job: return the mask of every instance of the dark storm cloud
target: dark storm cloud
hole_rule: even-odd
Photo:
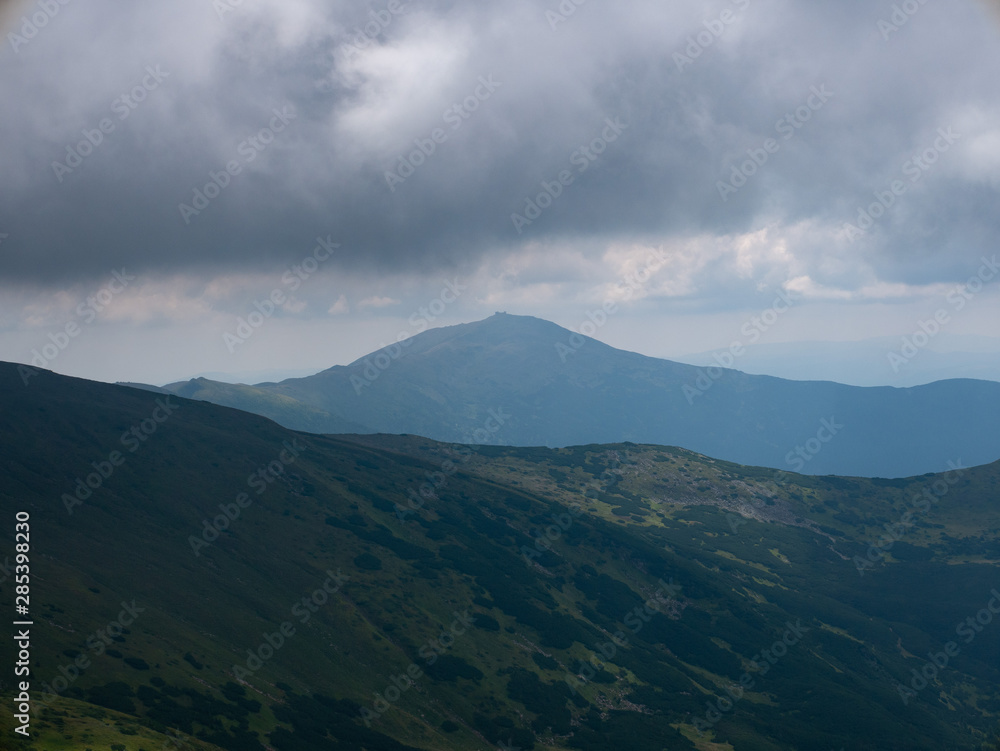
[[[344,247],[341,264],[374,272],[458,267],[532,243],[587,243],[752,232],[764,223],[811,223],[825,229],[791,251],[805,259],[860,254],[886,279],[922,283],[951,278],[985,252],[997,235],[996,182],[968,157],[971,140],[996,127],[998,32],[982,6],[966,2],[926,2],[893,33],[877,26],[893,14],[893,3],[758,0],[670,5],[650,1],[524,2],[408,2],[403,13],[390,13],[388,3],[244,2],[220,18],[211,0],[131,5],[68,2],[24,45],[8,39],[1,55],[3,108],[0,201],[0,274],[5,279],[46,283],[100,275],[120,266],[147,272],[262,270],[299,259],[316,236],[329,234]],[[834,235],[899,174],[910,157],[932,146],[939,128],[951,127],[963,137],[860,239],[850,243]],[[520,233],[510,218],[567,169],[573,182]],[[780,146],[745,184],[724,199],[718,186],[771,138]],[[447,137],[411,176],[390,186],[385,176],[439,128]],[[626,126],[593,161],[576,151],[608,133],[608,118]],[[38,4],[26,3],[6,15],[5,33],[16,33]],[[194,196],[214,175],[224,185],[205,207]],[[88,136],[99,144],[77,162],[69,151]],[[368,23],[375,40],[358,51],[348,47]],[[851,272],[829,271],[825,283],[850,286]],[[816,87],[833,94],[814,108]],[[790,114],[795,128],[777,125]]]

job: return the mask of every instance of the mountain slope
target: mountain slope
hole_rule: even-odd
[[[623,441],[675,445],[736,462],[815,474],[898,477],[945,470],[950,459],[981,465],[1000,458],[1000,383],[955,379],[907,389],[853,387],[827,382],[798,382],[722,369],[703,369],[618,350],[540,319],[498,314],[483,321],[427,331],[346,366],[338,366],[309,377],[251,386],[235,386],[200,379],[166,387],[178,394],[257,412],[295,429],[319,432],[411,433],[448,441],[557,446]],[[508,416],[500,426],[490,421],[490,410]]]
[[[627,444],[556,450],[484,447],[477,451],[415,437],[303,435],[255,416],[209,404],[40,372],[24,384],[15,366],[0,364],[0,509],[6,519],[27,510],[32,527],[33,692],[49,705],[35,721],[82,751],[90,741],[73,717],[99,716],[232,749],[482,749],[502,743],[526,749],[691,748],[778,749],[974,749],[1000,711],[1000,644],[987,633],[966,645],[927,690],[906,689],[907,683],[954,634],[954,625],[983,608],[996,584],[999,465],[898,481],[780,476],[675,449]],[[944,488],[929,511],[910,519],[897,542],[870,559],[871,541],[900,518],[925,488]],[[11,608],[12,586],[0,582],[2,607]],[[121,745],[136,751],[142,742],[123,734]]]
[[[160,389],[154,387],[138,386],[147,390],[156,390],[166,393],[172,393],[185,398],[207,401],[260,415],[308,432],[342,433],[347,432],[367,432],[366,426],[289,396],[267,388],[263,385],[257,387],[240,384],[232,384],[197,378],[189,381],[170,384]]]

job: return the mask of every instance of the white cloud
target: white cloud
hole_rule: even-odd
[[[457,95],[461,79],[468,77],[467,45],[470,41],[470,32],[461,25],[425,14],[419,14],[420,33],[389,41],[377,41],[365,49],[352,52],[342,58],[336,74],[340,82],[353,92],[351,103],[340,110],[336,117],[336,139],[343,139],[365,152],[383,155],[412,144],[412,139],[426,135],[432,127],[439,127],[445,110]]]
[[[360,308],[383,308],[399,304],[400,301],[391,297],[375,295],[361,300],[358,304]]]
[[[342,315],[350,312],[350,307],[347,299],[345,295],[341,294],[333,304],[328,309],[328,314],[333,315]]]

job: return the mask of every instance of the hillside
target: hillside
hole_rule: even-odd
[[[955,379],[911,388],[864,388],[819,381],[792,381],[722,369],[704,369],[619,350],[537,318],[499,314],[478,322],[429,330],[350,364],[334,367],[309,377],[247,386],[197,379],[164,387],[179,395],[255,412],[291,428],[310,432],[413,433],[444,441],[550,447],[626,441],[678,446],[734,462],[816,475],[831,474],[877,477],[901,477],[946,470],[951,459],[975,466],[1000,459],[1000,382]],[[501,426],[490,411],[505,416]]]
[[[39,738],[10,748],[159,748],[163,738],[195,737],[192,748],[307,750],[318,749],[613,749],[977,749],[1000,714],[1000,645],[987,624],[961,639],[955,627],[986,608],[997,585],[1000,464],[902,480],[803,477],[730,464],[681,449],[626,443],[555,449],[457,446],[410,436],[320,436],[294,432],[260,417],[202,402],[39,372],[24,383],[15,365],[0,366],[0,508],[11,526],[17,510],[31,513],[32,666]],[[923,689],[906,688],[951,639],[961,648]],[[0,602],[11,613],[13,587],[3,581]],[[888,524],[899,541],[873,548]]]

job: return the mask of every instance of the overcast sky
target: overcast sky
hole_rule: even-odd
[[[603,303],[617,307],[594,337],[653,356],[672,356],[753,342],[844,341],[912,335],[936,315],[945,315],[928,349],[963,338],[1000,357],[1000,271],[990,270],[1000,247],[1000,20],[986,0],[885,1],[727,0],[720,2],[570,0],[440,1],[221,0],[43,0],[0,4],[0,134],[0,359],[27,363],[37,351],[55,371],[104,380],[163,382],[203,372],[315,370],[351,361],[407,332],[486,317],[497,310],[543,317],[577,330]],[[237,328],[273,293],[280,304],[243,342]]]

